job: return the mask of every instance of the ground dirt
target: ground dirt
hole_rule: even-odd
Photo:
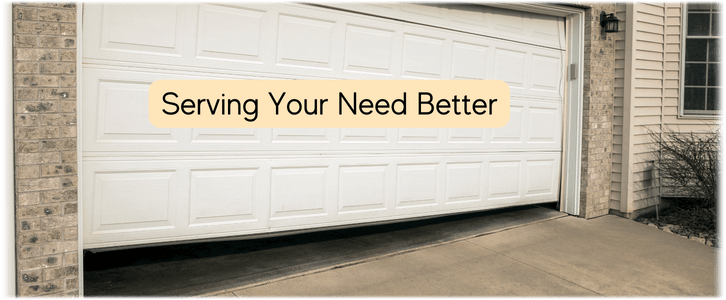
[[[703,205],[688,199],[676,199],[672,206],[659,212],[658,216],[654,213],[644,215],[636,218],[636,221],[660,228],[662,230],[670,232],[712,246],[718,247],[718,238],[716,230],[716,210],[714,206]]]

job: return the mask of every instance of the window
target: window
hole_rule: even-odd
[[[719,26],[721,6],[719,3],[692,3],[687,5],[687,9],[685,32],[685,49],[683,57],[685,64],[685,70],[683,74],[682,115],[711,115],[718,114],[719,108],[720,80],[719,76],[720,58],[720,37]]]

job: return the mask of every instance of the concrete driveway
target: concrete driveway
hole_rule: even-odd
[[[716,295],[716,258],[718,249],[626,219],[610,215],[589,220],[568,216],[551,219],[477,237],[438,244],[399,254],[381,256],[357,263],[282,278],[217,292],[212,295],[233,297],[256,296],[573,296],[597,295],[618,296],[659,296]]]

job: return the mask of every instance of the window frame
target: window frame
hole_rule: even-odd
[[[678,105],[678,118],[691,119],[718,119],[720,115],[720,110],[688,110],[691,111],[695,111],[695,113],[690,113],[686,114],[684,107],[685,107],[685,83],[686,51],[686,42],[688,34],[688,3],[683,3],[681,14],[681,27],[680,64],[679,89],[680,87]],[[701,37],[704,39],[711,39],[711,37]],[[715,38],[721,40],[720,35]],[[713,10],[708,13],[712,14]],[[718,12],[722,14],[722,11]]]

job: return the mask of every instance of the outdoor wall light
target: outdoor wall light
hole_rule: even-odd
[[[606,33],[613,32],[618,32],[618,25],[619,19],[616,17],[614,13],[608,14],[607,14],[603,11],[602,10],[600,17],[600,24],[604,29]]]

